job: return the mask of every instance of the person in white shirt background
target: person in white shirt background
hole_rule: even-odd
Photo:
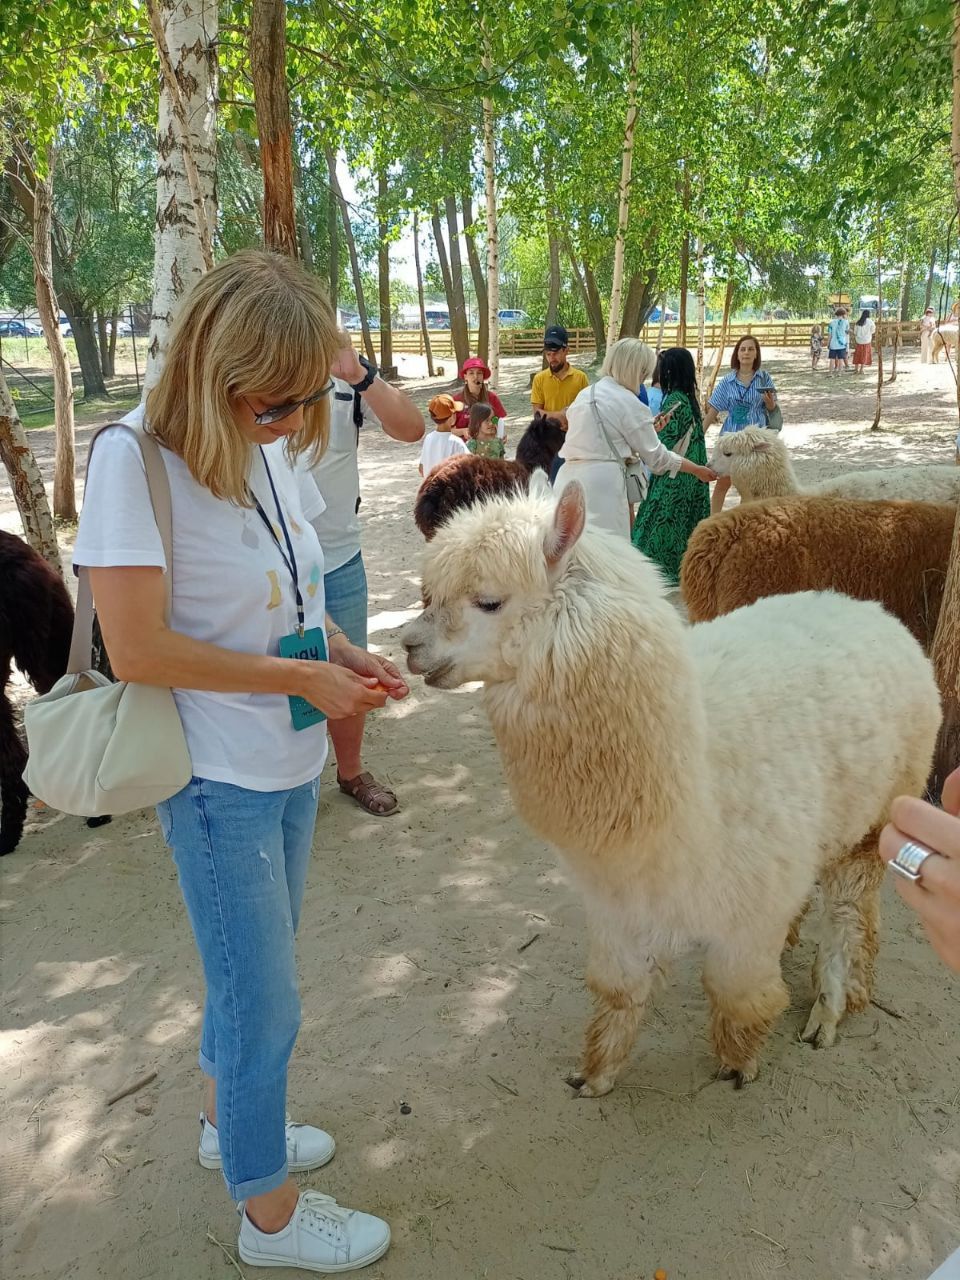
[[[326,718],[358,716],[410,692],[395,666],[352,645],[324,611],[323,551],[311,521],[323,511],[323,498],[298,458],[321,450],[327,435],[329,374],[339,343],[333,315],[319,282],[286,256],[246,250],[227,258],[202,277],[180,303],[159,380],[146,397],[145,427],[159,442],[172,498],[172,564],[168,564],[153,514],[140,447],[125,426],[111,427],[98,437],[90,461],[73,562],[88,567],[105,645],[117,678],[172,688],[192,763],[192,780],[156,808],[161,830],[172,853],[207,984],[198,1061],[207,1083],[197,1159],[204,1168],[221,1170],[232,1200],[242,1201],[238,1249],[244,1262],[328,1272],[364,1267],[389,1248],[390,1228],[379,1217],[342,1208],[330,1196],[299,1188],[289,1173],[319,1168],[333,1157],[336,1143],[322,1129],[285,1121],[288,1065],[301,1020],[294,945],[316,824],[319,780],[326,754]],[[164,572],[171,574],[172,608],[167,620]]]
[[[855,346],[853,358],[854,373],[862,373],[864,368],[872,364],[872,346],[876,325],[872,313],[868,308],[864,308],[861,312],[860,316],[854,327],[854,338]]]
[[[638,398],[639,387],[651,376],[657,359],[653,350],[637,338],[620,338],[608,350],[598,382],[582,390],[566,411],[568,429],[560,457],[564,460],[553,486],[559,496],[565,486],[575,479],[584,487],[589,524],[630,539],[633,515],[626,494],[625,461],[638,457],[655,474],[685,472],[706,483],[717,478],[714,472],[666,449],[656,434],[661,423]]]
[[[330,433],[323,457],[310,468],[327,509],[312,521],[324,552],[326,610],[355,646],[367,648],[368,592],[366,572],[361,550],[360,489],[358,454],[360,431],[364,428],[380,428],[394,440],[412,444],[423,437],[424,425],[420,411],[405,393],[385,382],[374,367],[356,353],[347,334],[341,334],[342,345],[330,369],[334,385],[330,398]],[[378,817],[396,813],[400,808],[394,791],[363,770],[362,755],[365,715],[330,723],[330,735],[337,763],[337,780],[340,791],[352,797],[361,808]]]

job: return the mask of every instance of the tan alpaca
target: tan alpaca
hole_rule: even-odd
[[[779,959],[790,929],[820,880],[825,902],[825,927],[816,969],[814,1005],[803,1034],[814,1045],[831,1045],[844,1012],[864,1008],[870,997],[877,942],[877,891],[883,874],[875,843],[894,794],[922,792],[941,713],[929,662],[905,629],[878,606],[826,593],[775,598],[693,629],[680,622],[655,567],[624,540],[587,528],[582,490],[571,484],[557,506],[539,494],[497,498],[455,514],[438,531],[423,560],[424,612],[402,634],[411,669],[440,689],[483,680],[485,702],[518,811],[536,831],[555,845],[583,894],[591,936],[588,982],[597,1003],[576,1085],[584,1097],[610,1091],[630,1053],[655,976],[674,955],[702,946],[712,1042],[722,1070],[739,1084],[754,1079],[765,1035],[788,1002]]]
[[[710,465],[720,475],[730,477],[743,502],[783,496],[839,497],[857,500],[894,499],[957,504],[960,500],[960,472],[948,464],[927,464],[848,472],[805,488],[800,486],[784,441],[777,433],[756,427],[721,435],[714,448]]]

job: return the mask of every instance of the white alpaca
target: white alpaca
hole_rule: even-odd
[[[669,959],[696,946],[705,947],[704,982],[711,1006],[711,1038],[724,1073],[739,1085],[756,1077],[760,1048],[773,1022],[788,1004],[779,957],[819,878],[827,922],[814,973],[815,1001],[803,1037],[818,1046],[831,1044],[845,1010],[862,1010],[869,1001],[877,943],[880,862],[875,845],[893,795],[923,792],[941,713],[930,664],[906,630],[878,606],[825,592],[767,599],[716,621],[689,629],[681,622],[653,565],[621,539],[587,528],[582,490],[572,484],[556,506],[539,495],[496,499],[456,514],[438,531],[423,560],[424,612],[403,631],[410,668],[441,689],[483,680],[484,698],[517,808],[533,829],[557,846],[584,897],[590,932],[589,985],[596,999],[580,1075],[570,1080],[584,1097],[610,1091],[633,1046],[653,979]]]
[[[777,433],[757,428],[746,428],[740,431],[723,434],[716,443],[710,464],[719,475],[729,476],[744,502],[776,497],[802,494],[821,497],[841,497],[860,500],[888,500],[895,499],[957,504],[960,500],[960,473],[955,466],[932,464],[848,472],[805,489],[799,483],[786,446]]]

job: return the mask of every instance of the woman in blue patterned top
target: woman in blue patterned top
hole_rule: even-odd
[[[740,338],[734,347],[731,359],[731,373],[720,380],[710,397],[703,423],[704,432],[726,412],[726,418],[721,429],[721,434],[753,426],[763,428],[767,427],[767,414],[777,407],[776,391],[772,378],[761,366],[762,358],[759,342],[750,335]],[[716,514],[722,509],[730,484],[730,476],[721,476],[716,483],[711,498],[711,514]]]

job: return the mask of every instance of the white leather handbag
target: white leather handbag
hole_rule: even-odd
[[[92,667],[93,602],[88,569],[80,567],[76,613],[67,673],[45,694],[28,703],[23,714],[30,758],[23,778],[32,794],[53,808],[85,818],[125,813],[166,800],[186,785],[192,775],[191,760],[171,689],[128,682],[113,682]],[[169,626],[172,597],[172,518],[169,482],[157,440],[129,424],[108,424],[123,426],[135,435],[143,455],[151,500],[166,557],[166,619]],[[91,440],[87,464],[99,437],[99,431]]]

